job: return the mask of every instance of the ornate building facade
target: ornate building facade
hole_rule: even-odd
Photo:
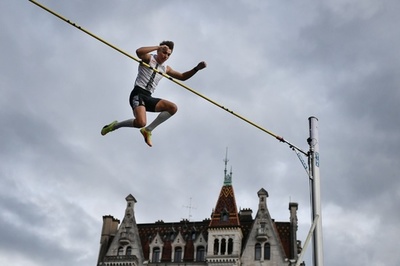
[[[190,221],[185,219],[178,222],[168,223],[161,221],[144,224],[137,224],[135,219],[134,206],[137,201],[131,194],[126,197],[127,204],[124,217],[122,222],[111,216],[103,216],[103,222],[97,266],[139,266],[143,265],[156,266],[199,266],[203,265],[212,266],[231,266],[235,265],[250,266],[272,266],[291,265],[289,261],[295,261],[301,250],[301,243],[297,238],[297,203],[289,203],[289,222],[278,222],[271,218],[267,205],[268,192],[262,188],[258,191],[258,209],[253,219],[252,209],[243,209],[238,211],[232,182],[232,173],[227,174],[225,169],[224,182],[217,201],[210,218],[199,221]]]

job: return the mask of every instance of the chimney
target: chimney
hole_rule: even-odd
[[[292,202],[289,203],[290,217],[290,259],[297,259],[298,253],[297,233],[298,225],[297,213],[298,207],[298,203]]]
[[[119,220],[110,215],[106,215],[108,216],[103,216],[103,224],[100,242],[100,248],[98,260],[98,264],[102,261],[112,240],[112,238],[116,233],[118,229],[119,221]]]
[[[111,236],[113,236],[116,234],[118,227],[120,221],[112,216],[110,215],[105,215],[107,216],[103,216],[103,225],[102,229],[101,240],[100,242],[101,244],[107,239]]]

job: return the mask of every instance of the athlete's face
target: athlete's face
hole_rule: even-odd
[[[157,51],[157,59],[158,63],[162,64],[163,63],[168,59],[172,52],[172,51],[168,46],[164,45],[162,45]]]

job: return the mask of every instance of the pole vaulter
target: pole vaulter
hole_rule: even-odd
[[[150,66],[150,65],[135,57],[115,46],[76,24],[67,19],[53,11],[39,3],[33,0],[29,0],[29,1],[50,13],[55,16],[87,34],[110,47],[128,57],[145,66],[182,87],[200,97],[215,105],[237,117],[253,126],[270,135],[276,138],[276,139],[289,145],[289,147],[298,151],[302,153],[308,157],[308,154],[282,137],[264,128],[244,117],[236,113],[222,105],[205,96],[191,88],[179,81],[173,78],[167,74],[163,73],[156,69]]]
[[[128,57],[177,84],[182,87],[200,97],[217,106],[226,111],[275,138],[281,142],[288,144],[291,149],[294,150],[305,168],[306,168],[305,164],[298,152],[303,154],[308,157],[309,164],[309,169],[306,169],[312,186],[311,190],[312,215],[313,223],[309,232],[306,243],[308,243],[309,238],[313,235],[313,264],[316,266],[324,266],[323,251],[322,227],[320,195],[320,176],[319,169],[320,163],[319,148],[318,125],[318,119],[315,117],[309,117],[309,130],[310,136],[308,139],[309,151],[305,152],[282,137],[258,125],[253,122],[205,96],[177,80],[166,74],[159,71],[148,64],[124,51],[100,38],[87,30],[65,18],[34,0],[29,0],[29,1],[71,25],[110,47]],[[296,266],[300,265],[306,249],[305,247],[299,256],[296,260]],[[291,261],[289,265],[294,265]]]

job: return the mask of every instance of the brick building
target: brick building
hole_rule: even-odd
[[[178,222],[168,222],[158,221],[154,223],[136,224],[134,212],[134,206],[137,201],[131,194],[126,197],[127,204],[124,217],[122,222],[111,216],[103,216],[103,226],[101,235],[99,256],[97,266],[137,266],[141,265],[160,266],[184,265],[189,266],[229,266],[233,265],[252,266],[271,266],[290,265],[290,260],[295,261],[301,250],[301,242],[297,240],[297,203],[289,203],[289,222],[278,222],[271,218],[267,205],[268,192],[262,188],[257,192],[258,198],[258,208],[254,218],[252,209],[243,209],[238,211],[232,182],[232,173],[227,174],[225,169],[224,182],[217,201],[210,218],[199,221],[190,221],[185,219]]]

